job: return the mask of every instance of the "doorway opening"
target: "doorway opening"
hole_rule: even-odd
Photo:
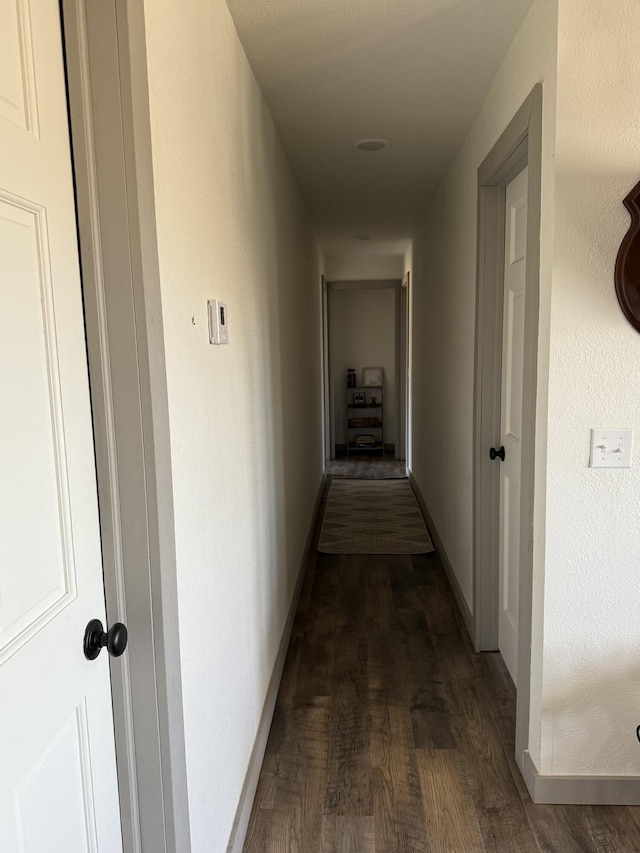
[[[323,282],[325,389],[325,439],[327,472],[339,476],[406,477],[406,404],[407,339],[402,308],[407,304],[400,279],[388,280]]]
[[[411,470],[411,392],[410,375],[411,353],[411,327],[410,310],[411,304],[410,281],[410,274],[408,271],[403,278],[400,293],[399,334],[399,385],[400,407],[400,422],[399,435],[400,447],[399,458],[405,461],[407,473]]]
[[[532,545],[534,490],[535,436],[540,262],[540,220],[542,164],[542,86],[538,83],[478,170],[478,244],[474,418],[474,642],[477,651],[498,650],[506,641],[501,637],[500,618],[507,608],[517,630],[510,663],[517,694],[516,733],[516,758],[521,770],[529,738],[532,605]],[[505,447],[505,435],[518,444],[518,511],[509,517],[504,491],[510,486],[499,466],[509,449]],[[517,582],[510,601],[500,577],[500,562],[506,547],[512,546],[510,555]],[[521,290],[516,291],[504,285],[506,267],[523,259]],[[519,175],[519,187],[511,190],[507,206],[507,189]],[[522,253],[514,240],[525,241],[526,258]],[[517,429],[509,424],[509,417],[516,411]],[[505,526],[512,531],[511,540],[505,533]],[[515,234],[519,220],[521,235]],[[521,375],[509,377],[517,369]]]

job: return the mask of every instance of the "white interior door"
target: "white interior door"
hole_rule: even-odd
[[[105,651],[92,663],[83,657],[84,628],[91,618],[105,618],[93,446],[59,14],[58,0],[0,0],[0,387],[1,391],[0,446],[0,850],[10,853],[114,853],[122,851],[108,660]]]
[[[505,452],[505,459],[500,464],[500,489],[499,610],[499,648],[514,682],[517,683],[519,575],[519,548],[523,379],[527,205],[527,170],[526,168],[506,187],[505,244],[501,408],[501,442]]]

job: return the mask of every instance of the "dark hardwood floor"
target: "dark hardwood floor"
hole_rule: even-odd
[[[473,652],[437,556],[338,556],[313,553],[308,567],[245,846],[245,853],[463,853],[467,851],[576,851],[640,851],[640,808],[533,805],[514,761],[515,692],[499,654]]]

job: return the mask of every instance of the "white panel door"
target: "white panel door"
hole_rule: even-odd
[[[0,0],[0,677],[0,850],[4,853],[119,853],[121,839],[108,659],[105,651],[93,663],[84,659],[82,644],[85,626],[91,618],[105,618],[93,445],[59,14],[58,0]]]
[[[527,202],[527,170],[526,168],[506,187],[505,244],[501,408],[501,443],[505,451],[505,459],[500,464],[499,628],[499,648],[514,682],[517,682],[519,574],[521,463],[525,289]]]

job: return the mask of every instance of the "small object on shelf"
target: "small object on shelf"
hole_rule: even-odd
[[[376,438],[372,435],[363,434],[356,437],[356,446],[361,447],[367,446],[371,446],[376,444]]]
[[[349,418],[348,423],[348,428],[355,428],[353,429],[362,428],[381,427],[382,425],[381,421],[377,418],[368,418]]]
[[[378,404],[377,401],[378,398],[376,396],[372,396],[370,399],[370,401],[369,405],[372,407],[377,407]]]
[[[356,387],[356,370],[352,368],[347,369],[347,388],[352,388]]]
[[[364,367],[362,373],[362,382],[363,386],[369,386],[382,387],[383,383],[383,367]]]
[[[353,407],[364,407],[366,403],[365,395],[365,391],[353,391]]]

